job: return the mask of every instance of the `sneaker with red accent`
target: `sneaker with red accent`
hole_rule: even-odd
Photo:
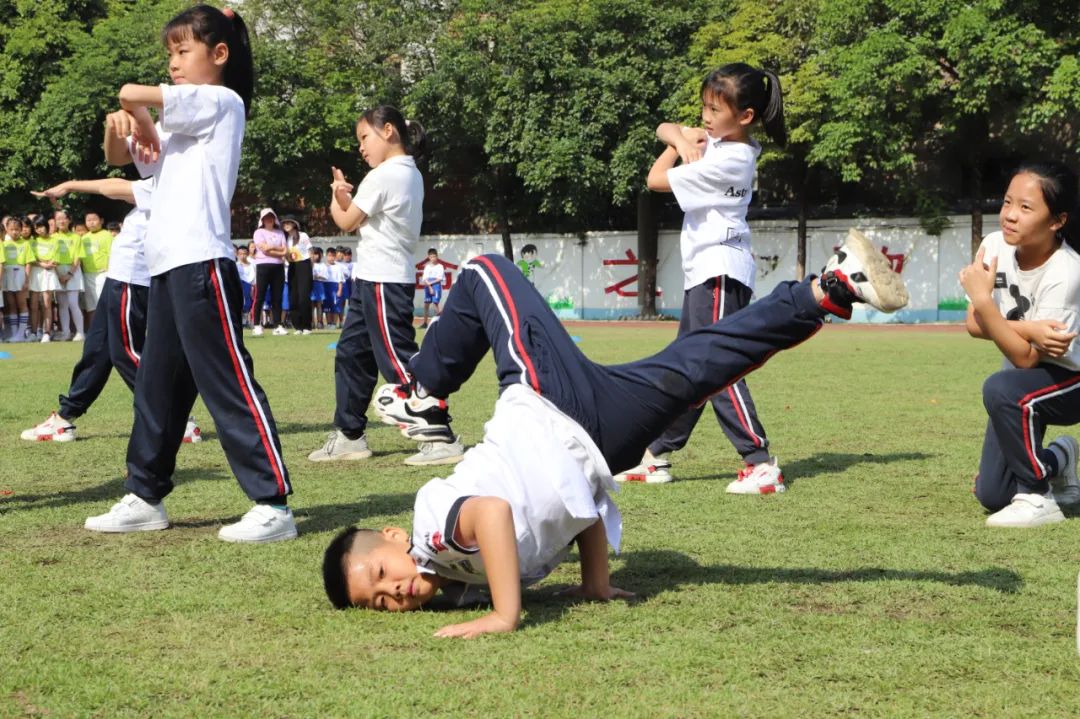
[[[201,430],[197,424],[194,417],[189,417],[185,430],[183,441],[185,443],[198,443],[203,441]]]
[[[850,319],[853,302],[865,303],[883,312],[891,313],[907,305],[910,298],[901,276],[893,271],[889,259],[881,252],[859,231],[851,229],[842,245],[828,261],[818,281],[826,296],[821,305],[830,312],[844,319]]]
[[[727,493],[736,494],[751,494],[755,495],[781,493],[785,491],[786,487],[784,483],[782,471],[779,467],[777,458],[773,457],[769,461],[747,466],[738,473],[737,479],[731,482],[726,489]]]
[[[647,451],[642,463],[631,469],[614,475],[614,481],[619,482],[638,482],[654,484],[669,483],[674,479],[670,471],[672,465],[666,453],[654,456]]]
[[[39,441],[70,442],[76,440],[75,426],[61,417],[54,410],[46,420],[32,428],[25,430],[21,433],[21,439],[28,441]]]
[[[408,438],[415,438],[417,431],[426,432],[432,429],[448,429],[451,421],[446,400],[429,395],[421,396],[410,382],[402,385],[384,385],[377,391],[374,401],[374,407],[381,420],[389,424],[395,424],[402,430],[402,434]]]

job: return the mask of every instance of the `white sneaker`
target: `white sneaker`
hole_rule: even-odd
[[[1070,505],[1080,503],[1080,478],[1078,478],[1077,464],[1080,453],[1080,445],[1074,437],[1063,435],[1054,439],[1048,446],[1055,446],[1066,456],[1066,463],[1060,469],[1058,474],[1050,479],[1052,491],[1056,502],[1060,505]]]
[[[252,336],[258,337],[263,335],[263,327],[260,325],[255,325],[252,330]]]
[[[1017,527],[1028,528],[1050,523],[1063,522],[1065,518],[1051,492],[1045,495],[1022,493],[1018,493],[1013,498],[1011,504],[986,518],[986,525],[993,527]]]
[[[183,443],[198,443],[203,441],[201,431],[196,422],[194,417],[190,417],[186,425],[185,432],[183,439]]]
[[[851,229],[842,245],[828,261],[820,279],[821,285],[826,294],[825,308],[845,319],[851,317],[851,303],[856,302],[865,303],[884,312],[893,312],[907,305],[909,294],[900,275],[893,271],[890,261],[859,231]]]
[[[295,329],[292,334],[295,335],[301,335],[302,333],[302,331],[298,329]]]
[[[41,343],[47,343],[51,342],[51,337],[49,333],[43,333],[40,340]]]
[[[336,429],[329,433],[324,446],[308,455],[308,460],[319,462],[324,461],[357,460],[365,459],[371,456],[372,452],[368,447],[365,435],[353,440],[348,439],[340,430]]]
[[[312,333],[313,332],[309,329],[306,329],[302,331],[302,335],[311,335]]]
[[[786,488],[783,481],[783,474],[779,467],[777,458],[773,457],[767,462],[747,466],[739,472],[737,479],[731,482],[726,489],[727,493],[736,494],[764,494],[783,493]]]
[[[25,430],[21,433],[21,439],[29,441],[41,441],[70,442],[76,440],[75,426],[63,419],[54,410],[46,420],[32,428]]]
[[[455,437],[452,441],[429,441],[421,442],[418,446],[419,451],[405,460],[404,464],[412,466],[455,464],[462,460],[465,451],[459,437]]]
[[[72,341],[76,342],[80,342],[85,341],[85,337],[84,333],[76,332],[72,338]]]
[[[671,464],[666,453],[654,456],[647,451],[642,463],[631,469],[614,475],[614,481],[621,482],[668,483],[674,479],[670,472]]]
[[[287,507],[281,509],[265,505],[257,504],[236,523],[224,526],[219,530],[218,537],[226,542],[265,543],[293,539],[297,537],[297,530],[292,511]]]
[[[93,531],[113,533],[160,530],[169,528],[169,521],[162,501],[155,505],[150,504],[133,494],[127,494],[105,514],[87,518],[84,524],[85,528]]]
[[[278,336],[283,336],[288,334],[288,330],[284,327],[279,325],[273,330],[272,334]]]

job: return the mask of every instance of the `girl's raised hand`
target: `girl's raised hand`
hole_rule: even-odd
[[[332,192],[335,196],[343,192],[351,195],[351,193],[354,188],[345,178],[342,171],[336,167],[332,167],[332,184],[331,186]]]
[[[1029,341],[1051,357],[1061,357],[1067,352],[1073,339],[1077,337],[1077,333],[1068,331],[1067,325],[1056,320],[1035,320],[1030,322]]]
[[[140,107],[129,113],[135,122],[131,134],[132,139],[135,144],[135,150],[140,161],[146,164],[151,164],[158,160],[160,153],[160,140],[153,119],[146,107]]]
[[[705,130],[701,128],[682,127],[681,132],[682,140],[674,146],[684,164],[690,163],[699,160],[703,155],[707,138]]]
[[[996,280],[998,259],[995,255],[988,266],[984,264],[985,248],[980,248],[974,261],[959,272],[959,281],[973,302],[979,299],[991,297]]]
[[[66,182],[41,191],[31,191],[32,195],[39,198],[46,198],[50,200],[55,200],[66,195],[70,191]]]

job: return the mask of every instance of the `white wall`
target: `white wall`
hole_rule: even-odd
[[[912,298],[908,307],[893,315],[857,309],[852,321],[871,322],[912,322],[955,321],[963,318],[964,296],[956,277],[970,256],[970,217],[951,217],[951,226],[938,238],[923,233],[916,219],[904,218],[812,221],[809,225],[807,272],[818,272],[852,225],[862,229],[876,245],[887,247],[906,282]],[[583,235],[518,234],[513,236],[515,258],[519,260],[521,247],[531,243],[537,247],[540,265],[531,270],[533,282],[562,318],[611,319],[637,313],[636,281],[620,284],[637,276],[636,262],[629,261],[627,252],[636,253],[637,237],[635,232],[590,232]],[[751,222],[757,269],[756,296],[764,296],[779,282],[796,278],[796,227],[792,220]],[[678,317],[682,299],[682,275],[678,232],[663,232],[659,239],[657,310]],[[417,264],[426,260],[427,247],[437,247],[442,260],[457,265],[480,253],[502,253],[499,235],[441,235],[423,237],[418,245]],[[345,237],[312,240],[316,245],[345,244]],[[996,227],[996,216],[986,216],[984,226],[988,231]],[[423,292],[417,291],[417,308],[422,307]]]

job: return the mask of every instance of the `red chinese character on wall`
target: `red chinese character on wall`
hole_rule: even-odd
[[[636,272],[634,275],[609,286],[604,289],[605,294],[614,292],[621,297],[638,297],[639,291],[627,291],[622,288],[638,282],[639,276]],[[626,249],[626,259],[605,259],[601,261],[604,266],[638,266],[638,260],[632,249]],[[658,290],[654,292],[656,297],[662,296],[662,292]]]

